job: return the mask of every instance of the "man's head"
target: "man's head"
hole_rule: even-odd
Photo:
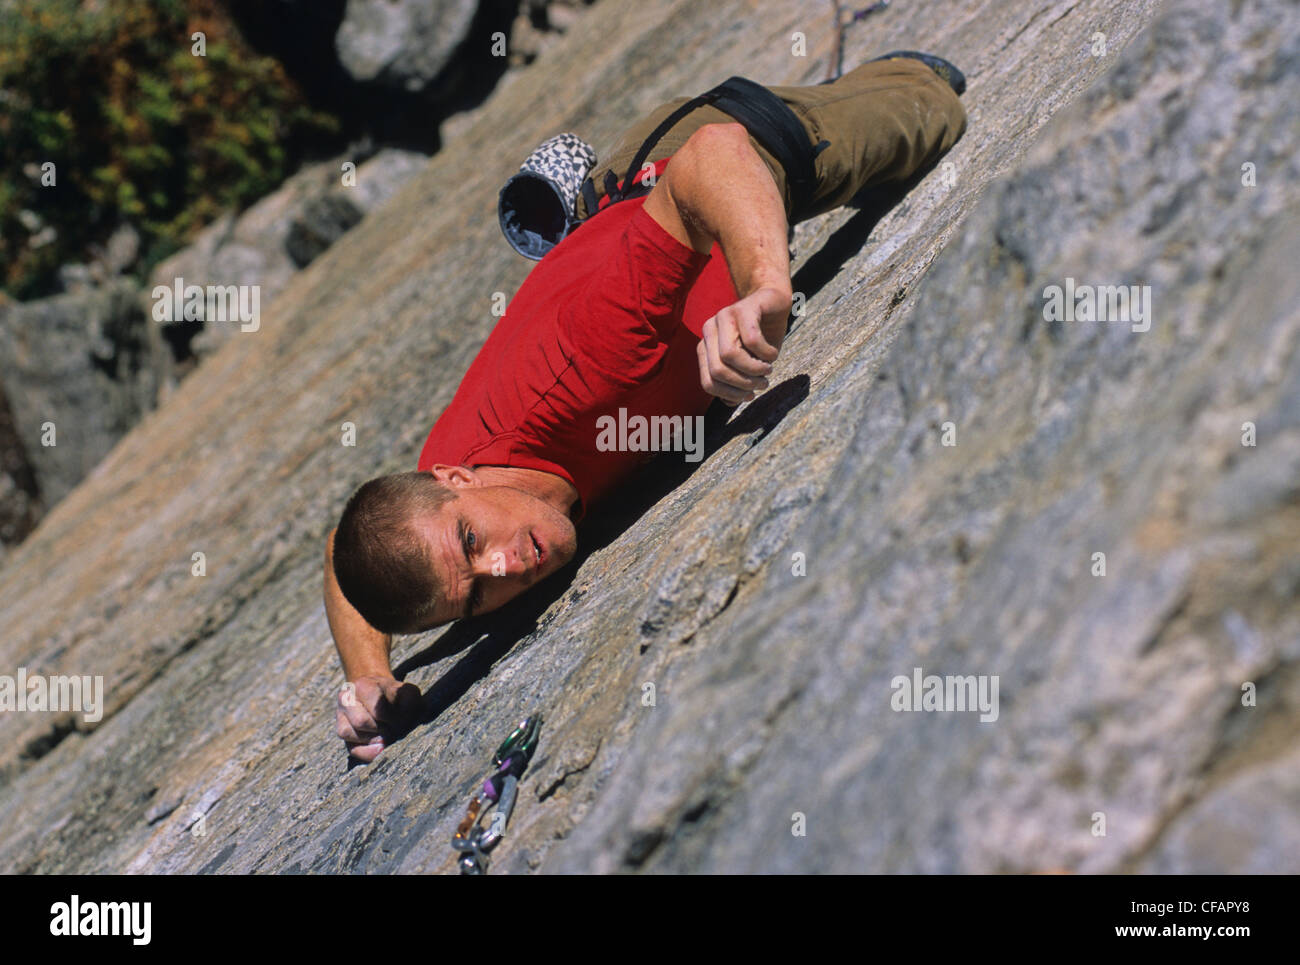
[[[569,518],[547,501],[517,485],[492,485],[491,470],[439,465],[428,472],[407,472],[376,478],[362,485],[348,502],[335,535],[333,557],[335,576],[345,597],[370,625],[385,633],[414,633],[462,617],[492,611],[567,563],[576,551],[576,534]]]

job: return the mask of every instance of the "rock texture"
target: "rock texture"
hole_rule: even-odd
[[[25,303],[0,303],[0,356],[5,362],[3,382],[21,452],[6,446],[6,460],[29,463],[41,499],[47,507],[65,496],[100,460],[154,402],[166,352],[155,329],[148,325],[136,303],[137,287],[130,279],[116,278],[99,287]],[[44,427],[53,424],[52,439]]]
[[[422,167],[428,158],[417,152],[386,148],[368,158],[341,157],[305,166],[278,189],[243,212],[229,212],[201,232],[194,243],[155,266],[142,298],[147,310],[154,286],[172,286],[179,277],[188,285],[246,285],[260,288],[260,307],[264,309],[282,292],[297,272],[363,218],[367,212],[385,201]],[[212,353],[236,330],[232,326],[198,324],[187,348],[200,358]],[[179,322],[170,327],[190,327],[193,323]],[[354,165],[348,173],[343,170],[345,161]]]
[[[292,872],[451,872],[450,836],[497,743],[526,712],[545,713],[541,744],[493,871],[1297,871],[1296,735],[1300,714],[1300,289],[1300,116],[1286,84],[1300,66],[1300,19],[1295,2],[982,2],[960,10],[901,3],[847,31],[845,63],[901,46],[936,50],[968,72],[969,131],[943,164],[904,194],[878,194],[798,228],[795,288],[808,296],[768,394],[714,425],[709,458],[692,473],[670,460],[586,531],[581,565],[503,614],[397,643],[401,671],[426,692],[427,720],[370,766],[348,770],[331,722],[340,677],[320,602],[320,544],[350,491],[373,474],[412,467],[425,434],[492,324],[492,293],[512,292],[530,268],[503,244],[493,216],[497,188],[535,144],[572,128],[605,150],[635,114],[739,72],[770,83],[815,83],[830,57],[829,13],[788,2],[598,6],[535,63],[549,81],[509,79],[422,174],[289,283],[257,334],[231,339],[46,519],[0,574],[0,669],[105,675],[104,721],[47,713],[0,716],[0,869],[17,871]],[[999,717],[891,710],[894,677],[925,673],[997,676]],[[1152,324],[1045,320],[1043,290],[1070,278],[1081,284],[1151,286]],[[795,30],[808,35],[808,57],[790,56]],[[357,425],[357,445],[340,445],[344,422]]]
[[[477,0],[348,0],[343,19],[335,38],[335,45],[341,63],[357,81],[374,81],[404,90],[421,90],[445,69],[457,47],[467,37],[478,6]]]
[[[10,547],[21,543],[35,526],[43,510],[34,470],[19,431],[15,425],[11,407],[1,385],[0,387],[0,565],[2,565]]]

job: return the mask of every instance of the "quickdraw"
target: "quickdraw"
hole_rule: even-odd
[[[494,770],[471,801],[465,815],[452,838],[452,847],[461,854],[458,864],[462,875],[486,874],[489,863],[489,852],[497,845],[504,834],[516,801],[518,784],[535,751],[542,721],[541,714],[534,714],[521,722],[499,747],[493,757]],[[490,820],[485,827],[482,820],[490,815]]]

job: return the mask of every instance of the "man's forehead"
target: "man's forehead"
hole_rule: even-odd
[[[423,513],[411,521],[411,527],[431,550],[440,551],[439,547],[448,523],[448,517],[440,510]]]

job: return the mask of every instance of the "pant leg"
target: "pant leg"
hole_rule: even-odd
[[[899,58],[863,64],[832,82],[815,85],[769,88],[791,106],[815,145],[824,139],[831,143],[814,159],[817,184],[809,211],[800,213],[800,221],[840,206],[865,185],[905,179],[949,149],[963,133],[967,119],[959,97],[936,73],[917,60]],[[604,197],[604,173],[611,170],[620,181],[645,138],[666,117],[690,98],[681,96],[658,107],[624,134],[607,162],[598,164],[592,173],[598,198]],[[695,131],[706,124],[735,122],[733,117],[708,104],[691,111],[667,132],[647,157],[650,162],[675,153]],[[777,160],[751,136],[751,144],[771,171],[785,204],[788,219],[792,216],[791,199],[784,170]],[[579,216],[586,216],[585,207],[579,198]]]
[[[827,85],[771,88],[800,116],[813,144],[825,139],[831,143],[815,159],[817,182],[810,208],[801,218],[813,217],[843,204],[864,187],[890,181],[903,181],[933,162],[952,147],[966,129],[966,113],[958,95],[932,69],[912,58],[898,58],[864,63]]]

